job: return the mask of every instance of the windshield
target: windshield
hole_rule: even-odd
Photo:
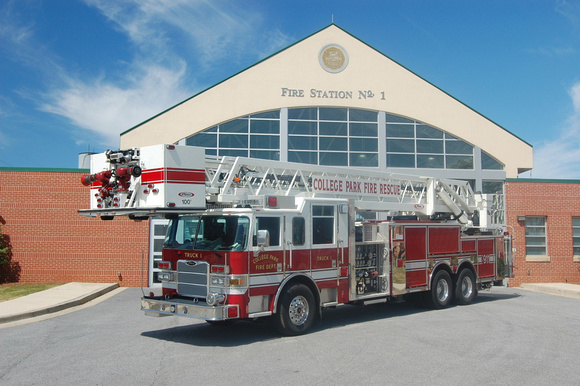
[[[176,219],[171,220],[166,237],[164,245],[167,248],[199,250],[222,250],[241,251],[246,249],[247,241],[250,220],[246,217],[213,215],[201,216],[197,215],[193,216],[182,216]]]

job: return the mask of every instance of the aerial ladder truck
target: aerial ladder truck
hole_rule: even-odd
[[[344,304],[370,304],[401,300],[408,294],[423,293],[432,308],[446,308],[452,303],[470,304],[480,289],[489,288],[503,279],[503,267],[509,263],[509,239],[502,224],[493,220],[500,217],[492,201],[474,192],[467,181],[412,176],[362,169],[330,167],[251,158],[206,156],[203,148],[174,145],[156,145],[92,155],[91,174],[82,176],[82,181],[91,191],[90,209],[80,210],[82,215],[110,220],[119,215],[138,220],[154,217],[164,217],[170,220],[157,275],[162,284],[161,294],[150,293],[141,299],[141,308],[147,315],[193,317],[215,324],[230,323],[237,320],[270,317],[281,334],[296,335],[307,332],[324,309]]]

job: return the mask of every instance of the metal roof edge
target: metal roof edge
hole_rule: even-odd
[[[526,183],[571,183],[580,184],[580,180],[566,179],[553,179],[533,178],[508,178],[504,181],[508,182],[512,182],[519,183],[517,182]]]

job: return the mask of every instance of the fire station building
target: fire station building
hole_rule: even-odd
[[[207,155],[238,156],[349,168],[365,168],[380,171],[467,180],[475,192],[505,197],[506,220],[515,234],[514,275],[510,286],[525,282],[558,281],[580,282],[580,205],[563,202],[563,197],[578,197],[580,181],[554,181],[520,180],[517,175],[533,168],[533,147],[481,114],[337,26],[333,24],[122,133],[120,139],[120,149],[167,143],[204,147]],[[2,168],[0,172],[0,214],[3,233],[10,236],[15,266],[21,281],[118,281],[122,285],[155,285],[156,264],[164,237],[166,220],[158,219],[137,223],[124,219],[106,223],[77,215],[76,210],[88,207],[88,191],[79,183],[81,170],[29,170]],[[52,181],[55,177],[71,183],[49,187],[53,194],[40,201],[30,200],[31,188],[42,189],[37,181]],[[61,188],[75,201],[65,203],[54,190]],[[19,181],[36,181],[28,186],[20,185]],[[37,178],[39,174],[58,173],[49,177]],[[24,175],[31,178],[14,178],[15,174]]]

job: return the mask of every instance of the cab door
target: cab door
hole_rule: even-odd
[[[336,205],[330,205],[318,204],[312,203],[312,214],[311,218],[312,224],[312,243],[311,266],[313,272],[318,271],[332,269],[337,267],[337,259],[338,255],[337,251],[338,245],[336,217]]]
[[[285,268],[286,272],[305,271],[310,271],[310,236],[309,232],[310,226],[304,213],[292,216],[286,216],[286,238],[285,242],[286,248],[286,253]]]

